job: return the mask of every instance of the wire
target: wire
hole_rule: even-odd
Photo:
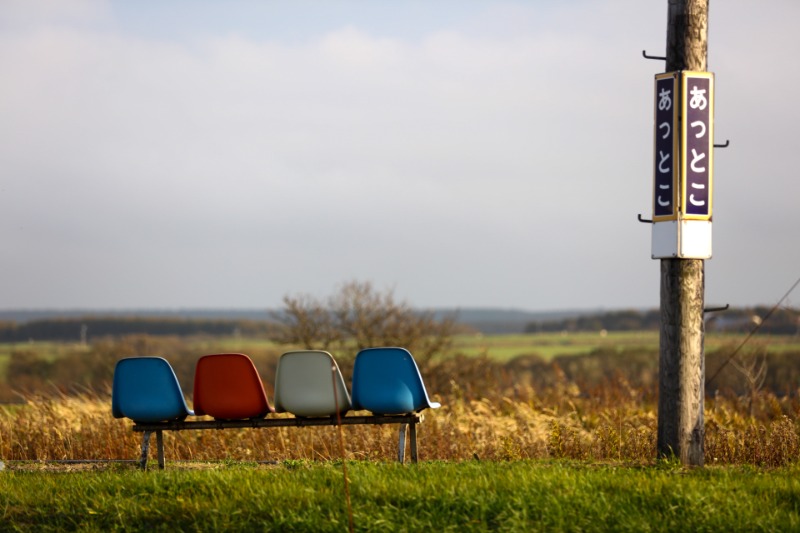
[[[759,323],[757,323],[747,336],[725,361],[717,370],[712,377],[706,380],[706,386],[708,386],[732,360],[744,346],[755,334],[774,312],[780,307],[783,302],[793,291],[800,283],[800,278],[798,278],[791,287],[775,305],[770,310]]]
[[[336,412],[339,442],[342,461],[343,479],[347,510],[348,514],[349,532],[353,533],[354,527],[353,517],[346,464],[346,455],[343,434],[341,419],[341,414],[339,406],[338,397],[336,377],[337,377],[337,368],[334,362],[331,367],[333,392]]]

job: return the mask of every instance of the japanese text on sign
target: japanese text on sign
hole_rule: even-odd
[[[676,206],[677,192],[677,174],[679,167],[677,159],[678,152],[677,147],[678,134],[676,129],[679,104],[677,90],[676,73],[657,74],[655,88],[654,177],[654,193],[653,220],[666,220],[676,218],[677,214]]]
[[[684,72],[682,84],[682,115],[683,119],[682,136],[682,167],[681,177],[682,193],[681,210],[687,218],[706,220],[710,219],[712,214],[713,136],[713,74],[702,72]]]

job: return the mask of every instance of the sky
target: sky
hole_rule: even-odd
[[[0,0],[0,309],[127,309],[278,308],[284,296],[328,297],[348,281],[361,281],[419,308],[514,308],[534,311],[659,307],[660,264],[650,256],[651,227],[636,220],[652,216],[654,76],[664,70],[664,62],[644,59],[641,54],[665,55],[668,1],[616,0],[519,1],[245,0]],[[728,1],[710,4],[708,69],[716,76],[715,141],[731,145],[714,153],[713,258],[705,262],[707,306],[774,305],[800,275],[800,184],[797,170],[800,67],[800,4],[796,0]],[[797,307],[800,292],[784,303]]]

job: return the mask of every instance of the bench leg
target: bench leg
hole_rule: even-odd
[[[416,427],[416,423],[410,423],[410,429],[409,436],[411,453],[411,457],[413,464],[418,462],[417,440]]]
[[[404,463],[405,453],[406,429],[408,425],[407,423],[402,423],[404,424],[400,424],[399,435],[398,461],[402,464]]]
[[[141,447],[141,452],[139,465],[141,470],[146,470],[149,448],[151,432],[149,431],[143,431],[143,437]]]
[[[164,453],[163,440],[163,434],[162,430],[157,430],[156,433],[157,440],[157,444],[158,460],[159,468],[163,470],[165,467]]]

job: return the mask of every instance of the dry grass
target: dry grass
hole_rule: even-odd
[[[547,387],[534,387],[525,376],[508,376],[485,361],[475,361],[470,368],[459,364],[459,371],[444,366],[428,369],[435,398],[444,404],[440,409],[427,411],[418,433],[422,460],[487,460],[498,461],[531,458],[562,458],[647,464],[655,459],[657,419],[654,393],[628,385],[623,379],[610,380],[602,386],[585,391],[562,375]],[[86,394],[82,396],[48,395],[28,395],[23,404],[0,407],[0,459],[11,460],[135,459],[139,454],[140,434],[131,432],[131,421],[112,418],[107,394]],[[705,449],[707,464],[743,464],[778,466],[797,462],[800,445],[797,420],[800,409],[796,400],[763,393],[754,398],[718,397],[707,400]],[[169,460],[221,460],[254,461],[327,460],[340,458],[338,438],[335,427],[310,427],[172,432],[165,437],[165,452]],[[348,459],[393,460],[397,452],[397,426],[351,426],[343,428]]]

